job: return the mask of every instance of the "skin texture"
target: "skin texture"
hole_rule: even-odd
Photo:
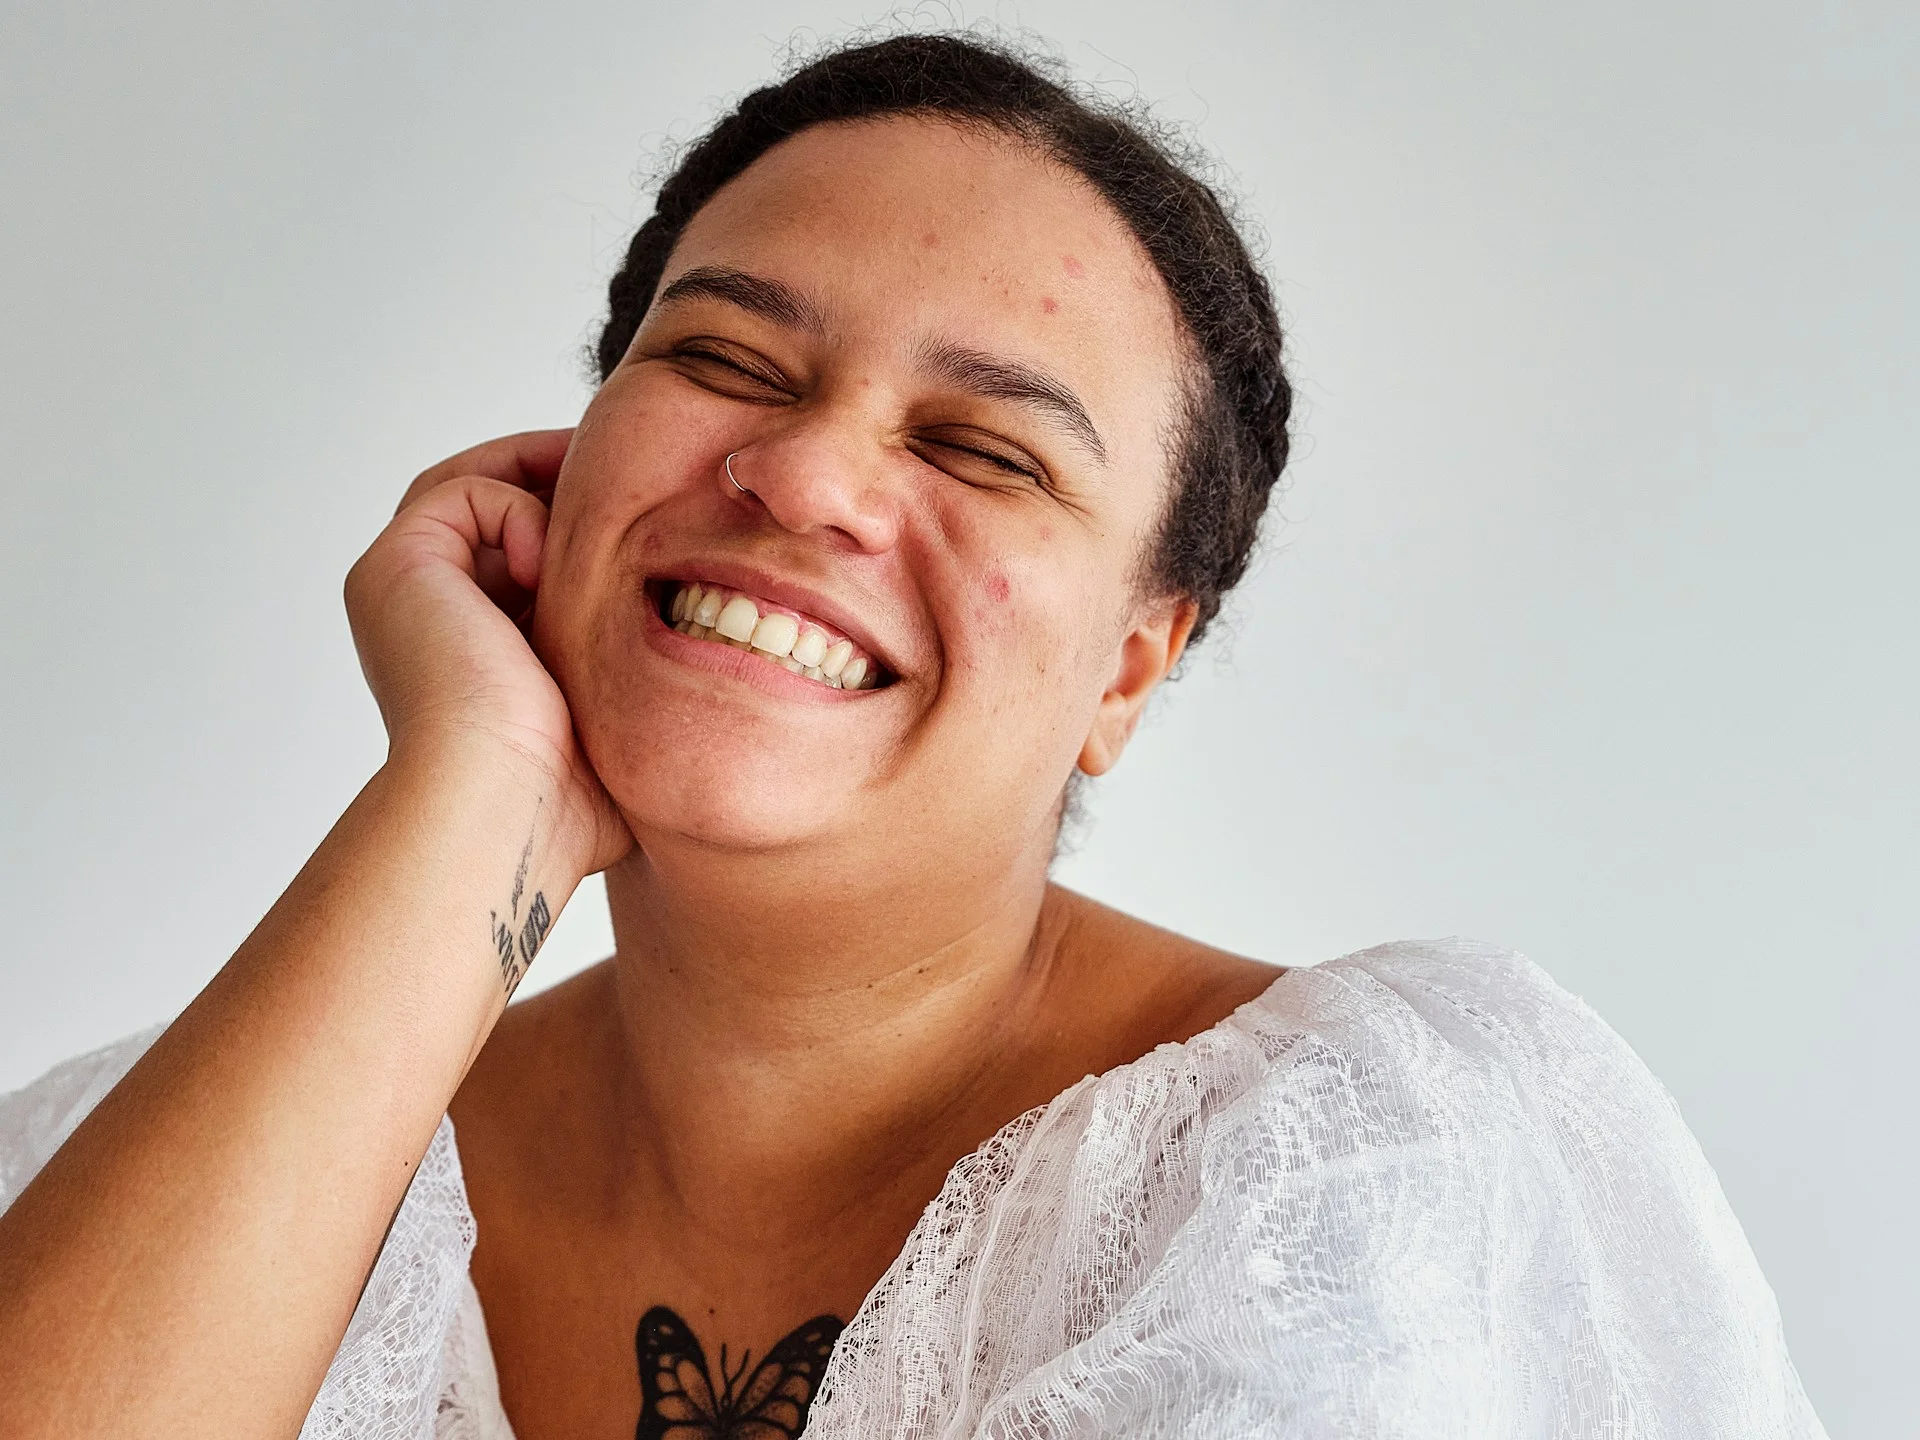
[[[695,217],[666,269],[662,297],[693,275],[737,277],[657,304],[577,428],[492,441],[426,472],[348,580],[349,616],[391,739],[390,759],[248,943],[0,1221],[0,1392],[9,1396],[8,1436],[295,1433],[408,1178],[450,1100],[481,1239],[473,1262],[511,1418],[521,1438],[632,1434],[641,1403],[635,1325],[664,1305],[710,1356],[769,1348],[816,1317],[850,1318],[952,1165],[1010,1119],[1079,1079],[1211,1026],[1279,973],[1145,925],[1047,884],[1059,798],[1069,773],[1109,769],[1186,640],[1192,606],[1140,589],[1137,561],[1160,513],[1187,352],[1164,290],[1132,238],[1084,183],[1005,139],[898,118],[805,131],[760,159]],[[879,656],[891,682],[868,692],[812,691],[760,659],[670,633],[656,615],[662,577],[783,590]],[[581,876],[606,869],[617,956],[502,1014],[510,988]],[[1058,414],[933,360],[963,350],[1039,371],[1078,399],[1097,444]],[[765,281],[799,304],[771,314]]]

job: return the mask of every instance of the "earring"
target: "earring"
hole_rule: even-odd
[[[724,458],[723,467],[726,476],[736,490],[745,495],[750,495],[755,493],[740,483],[734,475],[732,469],[732,461],[739,452],[732,452]]]

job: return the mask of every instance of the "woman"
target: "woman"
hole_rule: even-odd
[[[246,945],[165,1033],[62,1067],[0,1110],[7,1212],[0,1222],[0,1374],[11,1436],[170,1433],[483,1436],[942,1435],[1817,1435],[1752,1256],[1672,1103],[1614,1035],[1525,961],[1469,944],[1398,946],[1291,974],[1154,929],[1047,883],[1069,779],[1113,766],[1146,703],[1238,579],[1287,449],[1288,391],[1269,291],[1213,195],[1146,134],[979,42],[917,36],[832,53],[746,101],[685,156],[613,282],[598,391],[577,428],[486,443],[423,474],[347,581],[355,638],[390,735],[390,757]],[[617,955],[524,1004],[505,1005],[580,878],[606,870]]]

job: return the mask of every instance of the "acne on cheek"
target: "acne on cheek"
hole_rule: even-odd
[[[1006,574],[999,569],[990,569],[984,574],[968,608],[970,626],[979,634],[1004,632],[1014,617],[1009,616],[1006,607],[1012,595],[1012,586]]]
[[[1009,657],[997,647],[1011,639],[1031,660],[1040,676],[1057,667],[1051,663],[1065,635],[1068,652],[1077,657],[1068,668],[1078,669],[1081,651],[1096,640],[1071,594],[1049,583],[1058,578],[1044,570],[1023,575],[1024,566],[1017,564],[1010,569],[995,566],[985,570],[967,608],[970,630],[976,637],[998,637],[987,645],[997,674]]]
[[[1088,650],[1098,649],[1101,637],[1090,631],[1083,616],[1078,616],[1071,595],[1049,582],[1058,578],[1042,565],[1034,574],[1023,574],[1026,566],[1016,562],[1010,569],[991,565],[980,574],[966,609],[966,629],[971,642],[949,655],[955,667],[980,673],[999,686],[1007,685],[1016,674],[1024,673],[1032,687],[1044,688],[1056,674],[1079,675],[1095,663]]]

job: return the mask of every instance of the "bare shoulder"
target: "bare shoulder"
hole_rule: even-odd
[[[1233,953],[1155,925],[1059,886],[1049,887],[1047,924],[1057,927],[1062,1000],[1068,999],[1135,1055],[1166,1041],[1184,1041],[1210,1028],[1269,989],[1286,968]]]

